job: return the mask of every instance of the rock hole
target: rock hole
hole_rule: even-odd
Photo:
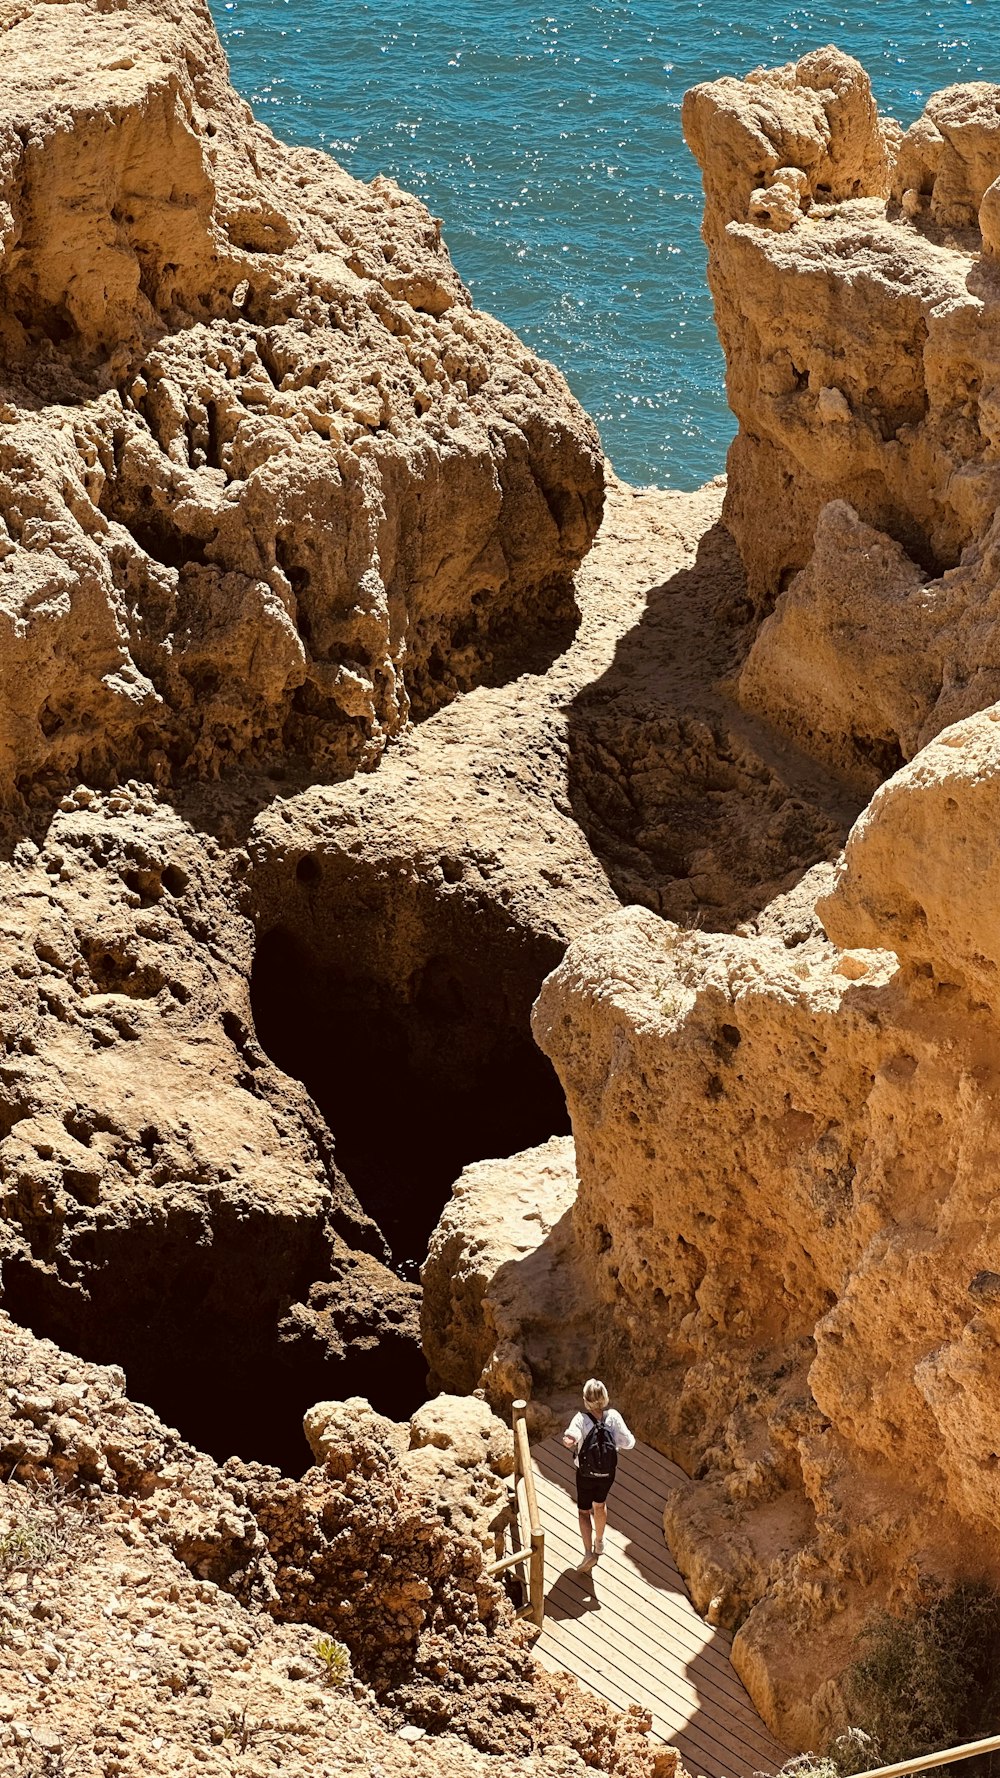
[[[370,1392],[370,1370],[332,1365],[323,1342],[296,1338],[297,1329],[283,1320],[290,1303],[328,1263],[319,1227],[302,1237],[272,1221],[232,1214],[223,1205],[210,1231],[196,1215],[151,1216],[144,1230],[107,1227],[100,1236],[104,1264],[92,1271],[85,1295],[53,1264],[39,1267],[29,1255],[13,1255],[5,1265],[4,1307],[15,1321],[90,1362],[122,1366],[131,1398],[150,1405],[163,1421],[220,1462],[233,1455],[274,1464],[289,1474],[301,1475],[312,1460],[300,1425],[306,1409],[324,1397]],[[385,1342],[384,1366],[410,1386],[404,1412],[412,1412],[414,1356]],[[65,1184],[74,1197],[93,1203],[98,1179],[81,1168]]]
[[[143,489],[145,503],[140,510],[126,510],[117,508],[108,496],[101,508],[126,527],[139,547],[145,554],[165,567],[179,570],[189,564],[205,565],[204,542],[179,530],[173,523],[169,515],[157,509],[151,489]]]
[[[140,903],[144,908],[154,905],[162,896],[162,879],[158,870],[129,869],[123,872],[122,880],[129,889],[139,897]]]
[[[78,1109],[64,1113],[63,1119],[64,1128],[82,1147],[89,1147],[93,1139],[94,1131],[93,1123],[86,1113]]]
[[[445,910],[438,911],[438,947],[400,967],[408,929],[377,920],[365,939],[354,920],[326,905],[316,916],[317,946],[279,925],[258,941],[250,993],[258,1038],[273,1061],[305,1084],[333,1132],[337,1161],[369,1214],[378,1223],[404,1276],[414,1276],[450,1190],[462,1167],[478,1159],[509,1155],[570,1129],[558,1077],[530,1036],[530,1009],[542,980],[562,954],[554,941],[516,934],[501,909],[445,931]]]
[[[877,738],[860,735],[855,732],[850,737],[851,742],[860,759],[874,767],[881,781],[893,776],[906,762],[898,740],[894,735]]]
[[[39,725],[43,734],[50,739],[63,725],[64,719],[57,711],[53,710],[49,701],[47,701],[39,714]]]
[[[322,874],[321,867],[314,854],[308,853],[300,858],[296,866],[296,877],[299,882],[306,885],[318,883]]]

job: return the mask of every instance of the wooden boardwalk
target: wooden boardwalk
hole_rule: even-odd
[[[762,1722],[730,1663],[731,1635],[704,1622],[691,1603],[663,1536],[661,1508],[669,1490],[686,1480],[681,1469],[644,1444],[621,1456],[610,1506],[605,1553],[588,1575],[575,1572],[582,1555],[575,1501],[572,1455],[557,1437],[533,1448],[539,1507],[545,1532],[545,1622],[535,1655],[549,1671],[568,1671],[590,1690],[621,1708],[635,1702],[651,1710],[654,1735],[677,1747],[690,1773],[712,1778],[748,1778],[755,1772],[775,1773],[787,1756]]]

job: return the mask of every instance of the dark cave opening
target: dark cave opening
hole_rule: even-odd
[[[298,1476],[312,1463],[301,1420],[316,1401],[364,1395],[380,1413],[405,1421],[426,1397],[427,1368],[418,1338],[416,1274],[451,1187],[468,1162],[511,1154],[569,1130],[559,1079],[530,1036],[530,1011],[542,980],[562,957],[563,945],[551,935],[521,927],[505,905],[464,895],[459,873],[445,861],[446,894],[429,885],[401,897],[398,878],[380,883],[383,897],[306,856],[280,887],[285,908],[299,913],[298,930],[275,924],[258,939],[250,992],[258,1039],[275,1064],[304,1083],[334,1138],[336,1165],[391,1247],[397,1278],[380,1263],[381,1242],[348,1193],[327,1213],[303,1216],[297,1204],[248,1206],[245,1197],[191,1195],[190,1204],[152,1200],[81,1234],[75,1254],[86,1266],[42,1266],[37,1252],[8,1255],[2,1278],[3,1305],[15,1320],[87,1361],[123,1367],[128,1394],[219,1462],[234,1454]],[[229,1034],[245,1045],[243,1027]]]
[[[479,1159],[506,1156],[570,1130],[564,1095],[552,1066],[533,1043],[529,1024],[530,1008],[542,980],[559,959],[560,949],[550,939],[531,943],[528,957],[509,940],[507,970],[484,929],[481,943],[444,944],[399,983],[352,971],[349,958],[321,960],[289,930],[278,926],[259,939],[250,989],[258,1040],[278,1066],[304,1083],[333,1133],[337,1163],[388,1241],[399,1272],[414,1278],[452,1186],[464,1166]]]
[[[363,1394],[392,1418],[407,1418],[426,1396],[426,1365],[413,1331],[383,1325],[376,1340],[355,1342],[342,1360],[332,1361],[322,1333],[288,1310],[309,1296],[311,1282],[330,1273],[328,1244],[321,1225],[267,1215],[266,1221],[244,1214],[242,1206],[219,1206],[210,1222],[189,1223],[179,1215],[138,1225],[122,1222],[101,1231],[100,1262],[89,1267],[86,1292],[24,1257],[9,1256],[3,1268],[3,1306],[15,1321],[89,1362],[121,1366],[130,1398],[143,1402],[188,1441],[221,1462],[232,1455],[274,1465],[287,1474],[300,1476],[313,1461],[301,1426],[305,1411],[319,1400]]]

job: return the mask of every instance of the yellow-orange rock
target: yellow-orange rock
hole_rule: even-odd
[[[878,117],[866,75],[852,59],[829,47],[786,67],[699,86],[685,99],[684,129],[704,174],[709,273],[727,366],[727,391],[741,428],[730,452],[726,520],[736,537],[762,624],[736,683],[741,702],[787,731],[797,743],[871,788],[948,725],[999,698],[996,510],[999,496],[1000,362],[996,347],[998,289],[991,264],[1000,238],[998,88],[980,81],[938,92],[906,134]]]
[[[666,1504],[666,1531],[698,1605],[736,1628],[734,1660],[771,1725],[789,1746],[819,1746],[846,1721],[837,1683],[861,1626],[882,1604],[907,1611],[927,1578],[1000,1580],[995,1544],[1000,1518],[995,1429],[1000,1412],[1000,1229],[993,1160],[1000,1135],[1000,930],[995,919],[996,829],[1000,784],[1000,721],[994,708],[948,730],[883,787],[855,826],[834,882],[816,872],[822,929],[788,906],[742,937],[687,931],[637,908],[618,911],[574,943],[539,995],[534,1031],[561,1076],[572,1115],[579,1190],[562,1216],[559,1255],[543,1227],[534,1248],[495,1252],[475,1232],[488,1226],[488,1196],[457,1195],[438,1233],[438,1251],[452,1249],[452,1337],[478,1363],[491,1338],[538,1354],[525,1373],[547,1404],[578,1379],[581,1360],[607,1378],[637,1431],[681,1462],[694,1479]],[[543,1278],[552,1316],[527,1301],[530,1278]],[[480,1270],[475,1296],[461,1312],[464,1276]],[[572,1327],[557,1305],[572,1280]],[[501,1291],[509,1314],[498,1330],[493,1304]],[[504,1182],[497,1162],[491,1184],[496,1209]],[[508,1188],[531,1157],[508,1163]]]
[[[5,7],[0,123],[0,807],[37,794],[38,779],[108,774],[124,765],[163,783],[178,769],[212,777],[231,764],[303,761],[326,778],[375,764],[388,737],[476,681],[493,676],[541,635],[568,635],[574,619],[571,578],[601,516],[602,465],[596,433],[557,374],[493,319],[476,313],[441,241],[439,221],[387,179],[360,185],[321,153],[279,144],[234,93],[207,7],[156,0],[119,5]]]

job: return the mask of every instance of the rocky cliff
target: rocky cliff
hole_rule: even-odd
[[[541,1430],[585,1371],[605,1370],[639,1432],[688,1468],[665,1527],[699,1604],[736,1629],[736,1659],[756,1699],[788,1745],[816,1744],[844,1720],[837,1676],[875,1606],[909,1607],[928,1579],[1000,1578],[995,1558],[999,1234],[993,1202],[1000,948],[993,911],[996,794],[994,320],[998,88],[949,89],[906,134],[878,117],[863,70],[834,50],[689,95],[685,126],[704,171],[710,272],[739,429],[725,495],[607,489],[596,434],[557,374],[472,304],[425,209],[384,179],[363,187],[323,156],[277,143],[234,94],[201,4],[0,4],[0,828],[0,1168],[2,1560],[14,1577],[3,1640],[13,1705],[0,1730],[21,1763],[61,1760],[68,1771],[321,1769],[330,1756],[399,1773],[559,1778],[578,1767],[668,1773],[641,1733],[541,1678],[481,1555],[508,1458],[490,1410],[528,1393]],[[316,1633],[344,1640],[354,1672],[346,1691],[317,1679]],[[99,1619],[113,1626],[94,1680],[83,1672]],[[422,1404],[430,1385],[489,1400]]]
[[[18,1317],[94,1359],[127,1363],[132,1384],[213,1449],[302,1464],[301,1414],[318,1395],[387,1389],[382,1406],[408,1412],[423,1390],[415,1289],[387,1268],[388,1246],[334,1161],[333,1137],[304,1089],[278,1072],[256,1039],[250,993],[257,938],[244,906],[248,861],[236,844],[282,782],[326,783],[376,765],[388,740],[468,687],[547,660],[576,623],[573,575],[601,517],[603,469],[596,433],[556,373],[472,305],[427,210],[387,181],[361,186],[323,155],[280,145],[233,92],[207,7],[154,4],[6,6],[0,92],[0,784],[3,1028],[7,1054],[0,1091],[0,1237],[4,1301]],[[213,1405],[189,1386],[209,1355],[222,1386]]]
[[[0,797],[16,809],[55,781],[107,777],[124,766],[164,784],[179,770],[212,776],[236,762],[336,777],[373,762],[405,723],[572,628],[572,576],[601,513],[601,464],[596,434],[556,374],[471,304],[426,209],[385,180],[363,187],[321,154],[280,145],[233,93],[206,6],[151,4],[6,6],[0,121],[0,540],[4,649]]]
[[[737,1629],[733,1657],[756,1700],[787,1745],[821,1746],[846,1723],[837,1680],[863,1626],[879,1608],[912,1612],[929,1584],[1000,1578],[993,1551],[1000,1508],[995,1429],[1000,1408],[1000,1238],[995,1175],[1000,1024],[995,987],[1000,955],[993,905],[995,806],[1000,787],[997,711],[992,709],[949,729],[881,789],[852,832],[839,873],[811,885],[820,919],[778,911],[733,937],[681,928],[640,909],[619,910],[574,944],[543,988],[535,1013],[536,1037],[560,1073],[576,1143],[467,1172],[436,1234],[425,1273],[425,1339],[438,1373],[453,1388],[483,1387],[499,1409],[514,1391],[535,1390],[537,1424],[548,1426],[582,1371],[607,1373],[634,1425],[695,1478],[669,1502],[665,1529],[698,1604]]]
[[[619,908],[574,940],[537,1001],[533,1029],[565,1088],[574,1140],[466,1172],[434,1237],[424,1275],[424,1339],[437,1375],[467,1389],[477,1377],[495,1405],[533,1388],[537,1425],[550,1425],[582,1373],[605,1372],[640,1433],[681,1462],[693,1480],[667,1505],[666,1532],[700,1607],[736,1628],[734,1659],[768,1721],[789,1746],[822,1747],[847,1721],[839,1681],[861,1628],[882,1608],[909,1615],[934,1585],[970,1578],[996,1584],[999,1224],[995,1184],[998,1057],[995,804],[1000,788],[995,657],[995,219],[1000,89],[981,85],[939,93],[907,133],[878,116],[864,71],[834,49],[785,68],[696,88],[684,106],[689,140],[704,169],[711,281],[739,427],[723,511],[747,574],[743,633],[719,682],[751,713],[869,797],[836,871],[822,863],[753,917],[715,934],[665,908]]]
[[[738,543],[758,610],[767,615],[738,678],[739,699],[787,729],[804,747],[856,774],[871,787],[947,725],[1000,697],[996,668],[997,357],[997,228],[1000,131],[995,88],[983,81],[938,92],[906,133],[877,113],[867,76],[852,59],[826,48],[785,67],[697,87],[685,98],[684,129],[704,173],[709,274],[739,433],[730,454],[726,520]]]
[[[354,1770],[486,1778],[495,1767],[551,1778],[587,1767],[669,1776],[675,1756],[648,1744],[645,1718],[620,1718],[541,1674],[501,1589],[483,1577],[483,1540],[505,1499],[506,1440],[482,1403],[428,1403],[413,1270],[447,1187],[462,1164],[565,1127],[563,1094],[528,1030],[532,999],[568,943],[627,893],[666,911],[710,904],[721,921],[755,908],[842,838],[853,805],[833,780],[714,690],[742,620],[742,570],[717,518],[720,493],[640,496],[616,486],[601,549],[579,574],[602,514],[604,475],[598,437],[558,374],[472,305],[429,214],[387,180],[361,186],[324,156],[278,144],[233,93],[206,8],[191,1],[115,4],[0,5],[0,895],[0,1382],[1,1748],[17,1769],[71,1774]],[[706,631],[719,611],[714,647],[692,665],[676,638]]]

